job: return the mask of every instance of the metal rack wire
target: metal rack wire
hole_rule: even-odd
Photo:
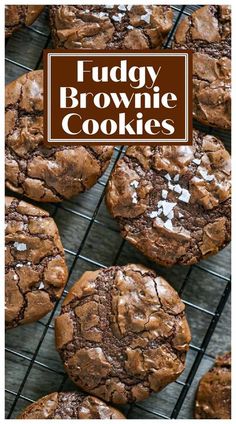
[[[190,351],[194,352],[194,358],[184,380],[182,377],[173,384],[179,386],[178,395],[172,404],[168,414],[162,412],[158,406],[157,400],[152,408],[146,403],[130,405],[125,411],[127,418],[133,418],[137,417],[148,418],[148,413],[152,417],[167,419],[178,417],[184,402],[187,396],[202,359],[207,355],[207,348],[224,308],[230,293],[230,278],[222,273],[215,270],[210,267],[204,262],[194,266],[189,267],[181,283],[177,289],[181,297],[191,281],[192,274],[197,270],[202,273],[202,278],[211,276],[216,278],[222,289],[223,286],[223,293],[221,293],[213,310],[202,306],[191,300],[184,300],[187,307],[201,314],[208,317],[208,323],[205,329],[201,342],[196,346],[193,342],[190,346]],[[86,229],[81,240],[76,249],[66,247],[65,251],[70,263],[69,272],[69,281],[79,261],[83,261],[88,267],[105,267],[108,265],[93,259],[93,254],[84,253],[86,244],[94,226],[109,229],[109,231],[118,233],[118,229],[114,226],[106,223],[101,212],[102,208],[105,189],[109,176],[117,161],[123,152],[123,147],[115,148],[115,153],[113,162],[105,176],[97,182],[99,195],[96,199],[92,214],[84,213],[83,209],[79,207],[75,200],[60,204],[51,205],[51,214],[57,220],[57,215],[65,213],[69,214],[67,220],[70,221],[70,217],[86,221]],[[6,353],[27,363],[26,369],[17,390],[8,389],[6,381],[6,394],[11,397],[11,400],[7,418],[14,418],[18,401],[22,400],[29,404],[37,399],[24,394],[24,389],[32,369],[36,366],[41,369],[54,373],[58,380],[58,385],[57,390],[60,391],[64,389],[67,381],[67,377],[63,371],[38,358],[40,350],[49,332],[53,330],[53,319],[59,305],[60,301],[58,301],[52,313],[43,320],[40,321],[36,324],[42,327],[42,331],[36,343],[34,351],[31,356],[21,352],[20,348],[13,348],[6,345]],[[8,56],[8,40],[6,43],[6,60],[9,66],[18,66],[21,73],[37,69],[41,66],[42,54],[37,60],[34,68],[31,68]],[[175,23],[166,43],[166,47],[169,46],[174,32],[179,21],[183,16],[189,14],[188,6],[173,6],[173,10],[175,14]],[[33,25],[26,30],[32,32],[43,41],[43,48],[48,48],[50,41],[50,35],[37,27]],[[114,247],[114,255],[112,263],[110,265],[118,263],[126,245],[126,241],[120,241]],[[63,292],[63,298],[68,292],[67,288]]]

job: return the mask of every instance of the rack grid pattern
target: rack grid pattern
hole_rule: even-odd
[[[183,300],[188,309],[207,317],[207,323],[200,345],[191,344],[190,349],[194,354],[194,359],[185,378],[180,377],[173,385],[179,385],[178,395],[175,401],[171,404],[170,413],[166,414],[159,410],[157,399],[152,407],[147,406],[145,402],[127,406],[124,413],[129,418],[150,418],[148,417],[163,419],[178,418],[182,406],[187,396],[202,359],[207,355],[207,348],[230,294],[230,278],[215,270],[205,262],[188,268],[177,290],[181,297],[191,281],[191,276],[196,270],[201,272],[202,278],[209,277],[216,278],[223,289],[213,310],[204,307],[191,300]],[[89,213],[85,213],[74,200],[65,203],[51,205],[51,214],[57,222],[57,214],[65,214],[65,220],[76,219],[86,221],[86,229],[81,240],[76,247],[65,248],[66,255],[69,260],[69,281],[79,261],[84,262],[88,267],[105,267],[109,265],[96,260],[86,252],[84,254],[86,244],[95,225],[115,233],[119,233],[117,227],[106,223],[101,213],[106,185],[110,174],[117,161],[124,151],[124,147],[116,147],[114,155],[114,159],[106,174],[97,183],[99,195],[95,200],[93,210]],[[14,418],[19,400],[23,400],[28,404],[38,399],[24,394],[24,389],[32,369],[36,366],[55,375],[58,380],[58,391],[63,390],[67,382],[67,376],[62,370],[52,366],[39,358],[39,352],[49,332],[53,332],[53,319],[60,302],[59,300],[51,314],[36,324],[43,328],[39,338],[36,342],[34,352],[30,355],[23,354],[19,349],[6,346],[6,353],[17,359],[23,360],[27,365],[19,386],[16,390],[9,389],[6,380],[6,393],[11,400],[7,418]],[[169,47],[176,27],[183,16],[189,15],[196,6],[191,7],[185,6],[172,6],[175,16],[175,23],[166,43],[165,47]],[[8,65],[20,67],[21,73],[40,68],[42,61],[42,55],[37,59],[34,69],[8,56],[8,46],[9,40],[6,40],[6,61]],[[47,48],[50,43],[50,34],[46,31],[39,29],[33,25],[27,28],[29,32],[33,31],[36,36],[40,38],[41,45],[43,39],[43,48]],[[121,240],[114,246],[115,254],[111,265],[118,263],[127,243]],[[68,284],[62,296],[63,298],[68,292]]]

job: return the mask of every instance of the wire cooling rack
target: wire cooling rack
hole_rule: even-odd
[[[30,403],[51,392],[76,389],[64,373],[62,365],[54,346],[54,317],[59,313],[61,302],[71,286],[85,270],[109,266],[115,264],[135,263],[139,262],[153,268],[170,282],[180,294],[186,306],[186,310],[192,333],[192,341],[187,358],[186,369],[179,379],[161,392],[152,396],[145,401],[120,408],[128,418],[164,418],[192,418],[192,410],[195,390],[200,377],[212,365],[214,355],[230,348],[230,313],[228,303],[230,291],[230,249],[226,248],[216,256],[191,267],[183,267],[177,266],[167,270],[150,262],[120,237],[117,225],[110,217],[104,205],[104,193],[109,176],[117,161],[123,153],[123,147],[115,148],[114,155],[108,170],[92,189],[76,198],[59,204],[41,204],[56,220],[64,246],[69,269],[69,279],[61,300],[56,304],[52,313],[36,323],[9,331],[6,337],[6,418],[15,418],[20,411]],[[6,41],[6,76],[7,82],[28,71],[42,67],[42,49],[50,46],[47,9],[31,27],[23,28]],[[199,6],[173,6],[175,22],[165,47],[169,47],[178,22]],[[230,149],[229,133],[207,129],[207,132],[213,132],[220,137]]]

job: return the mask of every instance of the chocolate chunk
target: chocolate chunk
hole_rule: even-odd
[[[109,181],[106,197],[106,203],[111,213],[118,221],[122,236],[130,242],[152,260],[166,266],[171,266],[175,264],[193,264],[208,256],[216,253],[230,241],[231,207],[230,192],[231,188],[230,179],[230,156],[219,139],[194,130],[193,135],[193,146],[166,146],[162,147],[144,146],[135,146],[129,147],[124,157],[119,160]],[[132,184],[136,180],[136,187]]]
[[[93,49],[132,49],[161,48],[169,32],[172,27],[173,13],[170,7],[166,6],[141,6],[135,5],[131,6],[85,5],[55,5],[50,7],[50,17],[54,47],[72,49],[88,48]]]
[[[191,16],[186,18],[181,21],[175,34],[175,40],[172,48],[193,50],[193,116],[201,123],[221,128],[230,129],[231,121],[231,20],[231,11],[230,6],[222,5],[207,5],[193,12]]]
[[[196,397],[195,414],[196,419],[231,419],[231,353],[227,353],[219,357],[218,356],[212,369],[204,375],[200,381]]]
[[[20,77],[6,86],[6,186],[15,192],[20,193],[34,200],[48,202],[59,202],[78,194],[94,185],[107,167],[113,152],[113,146],[94,146],[90,147],[80,146],[61,146],[48,148],[43,142],[43,71],[39,70],[30,72]]]
[[[124,415],[116,409],[107,405],[102,401],[95,397],[76,392],[54,392],[40,399],[29,406],[16,418],[21,419],[125,419]]]
[[[106,401],[121,404],[143,400],[153,392],[157,392],[176,379],[184,371],[186,353],[189,347],[190,337],[190,332],[184,311],[185,307],[175,290],[162,278],[157,276],[155,272],[140,265],[128,265],[123,267],[116,266],[91,272],[86,272],[72,288],[62,305],[61,314],[55,320],[56,346],[63,361],[65,369],[74,383],[87,392],[99,397]]]
[[[5,230],[6,234],[5,238],[6,242],[6,258],[5,262],[6,268],[6,279],[5,283],[6,295],[6,327],[11,328],[19,325],[33,322],[39,319],[52,310],[56,301],[61,295],[67,279],[67,268],[63,249],[56,224],[46,211],[23,201],[10,197],[6,197]]]
[[[44,6],[36,5],[7,5],[5,8],[5,37],[9,37],[14,32],[23,26],[27,25],[28,26],[32,24],[37,18],[44,8]]]

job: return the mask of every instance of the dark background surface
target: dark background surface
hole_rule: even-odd
[[[176,382],[172,383],[161,392],[153,395],[144,402],[130,406],[120,407],[129,418],[180,418],[185,419],[192,418],[195,391],[200,378],[212,365],[215,355],[230,350],[230,301],[228,297],[230,272],[230,246],[215,256],[192,267],[175,266],[169,269],[153,264],[120,237],[116,223],[109,215],[103,200],[105,186],[115,162],[121,153],[121,149],[116,148],[112,161],[106,173],[92,189],[81,195],[58,205],[46,204],[41,205],[52,214],[59,228],[66,255],[70,276],[64,295],[84,271],[114,264],[139,263],[152,267],[169,281],[180,294],[186,305],[186,311],[192,334],[191,348],[187,356],[186,369]],[[54,345],[54,318],[60,311],[60,302],[53,312],[38,322],[8,331],[6,337],[6,417],[15,418],[19,412],[31,402],[51,392],[59,390],[72,390],[77,388],[65,376],[62,364]],[[6,82],[10,82],[25,72],[42,67],[42,49],[50,46],[47,9],[30,28],[24,28],[14,34],[6,43]],[[183,6],[173,6],[176,23],[198,6]],[[230,150],[230,133],[205,128],[205,131],[218,135]],[[170,47],[172,33],[167,43]]]

